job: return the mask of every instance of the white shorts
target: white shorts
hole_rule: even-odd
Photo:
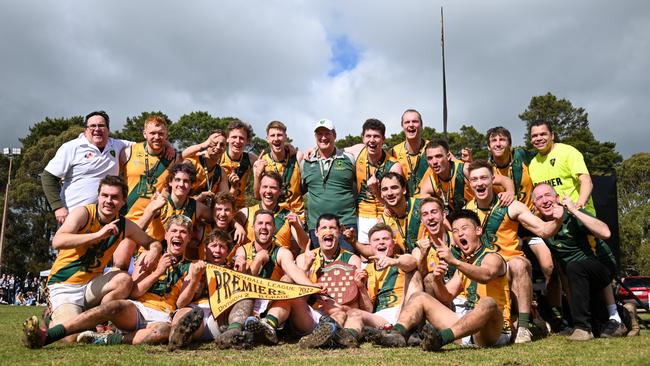
[[[369,239],[368,234],[369,230],[378,222],[376,217],[365,217],[359,216],[357,221],[358,237],[357,239],[358,243],[367,244],[369,243]]]
[[[459,319],[461,318],[472,310],[465,307],[466,299],[459,297],[454,299],[453,303],[455,307],[455,312]],[[511,332],[506,332],[502,331],[501,335],[497,340],[492,346],[496,347],[505,345],[509,344],[511,337]],[[475,343],[474,345],[472,334],[462,338],[460,345],[464,347],[476,347]]]
[[[402,306],[394,306],[394,307],[383,309],[379,311],[374,313],[374,315],[376,315],[384,319],[389,324],[396,324],[400,313],[401,307]]]
[[[252,314],[258,316],[262,316],[260,315],[267,311],[269,304],[269,300],[263,299],[255,299],[254,302]]]
[[[171,323],[171,318],[169,313],[148,307],[138,301],[134,300],[127,300],[135,305],[138,311],[138,317],[136,326],[136,330],[143,329],[150,323],[162,322],[163,323]]]
[[[323,315],[319,310],[314,309],[310,306],[309,305],[310,314],[312,319],[314,323],[314,328],[320,319]]]
[[[542,238],[538,237],[532,237],[528,242],[527,244],[530,246],[538,245],[541,244],[545,244],[545,243]]]
[[[101,303],[102,293],[102,289],[117,275],[122,272],[115,268],[110,268],[112,269],[94,278],[86,284],[73,284],[59,283],[47,285],[49,293],[48,295],[52,313],[59,307],[64,304],[72,304],[80,307],[84,310],[89,307],[97,306]]]
[[[203,317],[204,331],[202,335],[201,340],[214,340],[220,333],[219,326],[217,322],[214,318],[210,307],[209,302],[203,302],[198,304],[191,304],[190,307],[195,308],[200,308],[203,312]]]

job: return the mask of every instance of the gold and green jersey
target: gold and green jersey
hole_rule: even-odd
[[[379,220],[392,228],[399,254],[411,253],[417,245],[417,241],[424,236],[426,230],[421,223],[420,211],[421,199],[417,198],[407,199],[406,215],[402,217],[393,214],[389,216],[382,212]]]
[[[274,171],[282,177],[281,195],[278,202],[280,209],[287,209],[302,216],[304,212],[304,205],[302,196],[300,168],[295,155],[287,158],[283,161],[275,161],[269,153],[265,152],[259,157],[266,161],[265,171]]]
[[[274,242],[271,246],[268,251],[269,256],[269,260],[262,268],[258,276],[262,278],[274,280],[280,280],[284,273],[281,267],[277,262],[278,258],[278,253],[281,247]],[[246,258],[246,262],[250,265],[252,262],[257,252],[255,248],[254,242],[249,242],[242,246],[244,250]]]
[[[397,160],[382,151],[380,161],[376,164],[372,164],[369,160],[367,146],[360,151],[355,163],[356,176],[357,198],[358,215],[367,218],[378,218],[383,212],[384,206],[378,197],[374,196],[367,187],[367,182],[370,177],[374,176],[379,184],[384,174],[389,172]]]
[[[500,276],[484,284],[471,279],[459,271],[462,287],[461,297],[467,300],[466,307],[473,310],[481,298],[490,297],[494,299],[503,315],[504,324],[502,329],[509,332],[511,328],[510,319],[510,290],[506,271]],[[482,245],[472,257],[472,264],[479,267],[486,256],[491,253],[499,254],[494,250]]]
[[[313,283],[317,283],[319,278],[322,274],[321,268],[333,262],[338,261],[345,263],[349,263],[350,259],[355,255],[353,253],[346,250],[340,248],[332,260],[326,260],[323,256],[321,252],[321,248],[318,248],[311,250],[315,255],[314,260],[311,265],[307,274],[309,278]]]
[[[471,200],[464,208],[476,213],[480,219],[483,230],[482,239],[486,241],[489,246],[494,246],[500,255],[507,261],[516,256],[523,256],[524,254],[519,248],[519,239],[518,234],[519,226],[519,222],[511,219],[508,213],[508,207],[501,206],[498,198],[495,194],[493,200],[489,208],[483,209],[479,208],[476,200]]]
[[[166,230],[165,232],[164,224],[174,215],[182,215],[186,216],[192,220],[194,231],[198,228],[199,223],[196,216],[197,202],[192,197],[187,197],[182,205],[178,207],[176,207],[170,195],[165,205],[160,210],[158,217],[153,218],[146,234],[159,241],[164,240]]]
[[[523,203],[532,210],[534,207],[532,200],[532,194],[533,184],[528,169],[528,164],[534,155],[521,148],[516,148],[511,151],[509,163],[504,166],[500,166],[492,159],[489,160],[493,165],[493,171],[495,175],[501,175],[510,178],[513,182],[515,189],[515,195],[516,199]],[[505,188],[498,186],[494,186],[494,192],[499,193],[505,191]]]
[[[190,163],[196,168],[196,180],[193,185],[190,195],[194,196],[207,191],[218,193],[219,186],[221,182],[222,174],[222,169],[218,162],[210,167],[207,159],[201,155],[200,155],[184,159]]]
[[[62,249],[59,252],[50,272],[48,279],[48,285],[60,283],[69,284],[86,284],[96,277],[102,274],[118,245],[124,239],[125,223],[125,218],[120,215],[117,223],[118,233],[103,239],[97,239],[88,244],[76,248]],[[102,229],[105,224],[100,222],[97,204],[90,204],[83,207],[87,213],[87,221],[77,232],[77,234],[84,234],[95,233]],[[112,218],[108,223],[115,221]]]
[[[290,211],[286,209],[281,209],[277,206],[274,215],[275,226],[274,241],[281,246],[290,249],[292,236],[290,223],[286,218]],[[247,237],[245,242],[253,242],[255,239],[253,224],[253,218],[255,214],[260,208],[260,203],[246,208],[247,211],[246,232]]]
[[[152,196],[156,192],[161,192],[165,187],[169,169],[174,161],[174,159],[168,160],[161,155],[153,155],[148,153],[146,149],[146,142],[134,144],[130,148],[130,156],[124,167],[124,172],[125,178],[128,188],[128,194],[125,208],[128,212],[126,215],[127,218],[134,221],[141,217]]]
[[[442,179],[429,168],[431,174],[428,176],[435,196],[436,196],[442,200],[445,206],[450,212],[453,211],[460,210],[469,201],[474,197],[470,186],[464,174],[464,162],[454,160],[450,162],[451,177],[446,181]]]
[[[180,294],[185,277],[188,273],[191,262],[186,260],[179,260],[177,262],[166,269],[166,270],[147,291],[147,292],[138,298],[136,300],[148,307],[165,312],[170,313],[176,310],[176,302]]]
[[[401,165],[404,174],[406,178],[408,191],[410,197],[414,197],[420,193],[422,182],[426,181],[431,172],[426,161],[425,151],[425,147],[428,142],[422,139],[417,153],[413,154],[409,153],[406,147],[406,141],[398,144],[391,148],[388,154],[397,160]]]
[[[252,172],[252,164],[248,153],[243,151],[241,158],[237,161],[232,159],[229,154],[229,148],[227,148],[221,159],[220,165],[223,170],[226,177],[228,177],[231,173],[235,172],[239,178],[238,188],[238,193],[235,197],[235,203],[236,209],[244,208],[246,199],[245,192],[247,183]]]
[[[376,312],[389,308],[398,307],[403,304],[406,288],[406,273],[395,266],[389,266],[382,269],[377,269],[374,262],[369,264],[366,268],[368,275],[368,279],[367,286],[370,297],[374,305],[373,311]]]

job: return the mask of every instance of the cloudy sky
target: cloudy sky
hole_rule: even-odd
[[[511,129],[516,143],[521,143],[525,125],[517,118],[533,96],[550,92],[586,109],[596,139],[617,142],[617,149],[626,157],[636,152],[649,151],[650,113],[650,3],[644,0],[620,2],[587,0],[569,1],[371,1],[262,0],[258,1],[72,1],[0,0],[0,130],[0,146],[17,146],[31,125],[47,117],[68,117],[103,108],[111,115],[113,129],[119,129],[127,117],[161,109],[174,120],[191,111],[206,111],[215,116],[236,116],[251,123],[260,136],[269,120],[280,119],[289,126],[289,134],[301,148],[313,144],[313,122],[324,117],[335,121],[339,135],[359,134],[361,123],[372,116],[385,122],[389,133],[398,132],[401,112],[408,107],[421,110],[426,124],[442,130],[440,30],[440,5],[444,6],[450,132],[467,123],[482,131],[499,123]]]

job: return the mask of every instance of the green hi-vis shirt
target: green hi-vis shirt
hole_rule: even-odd
[[[583,223],[574,216],[565,211],[562,226],[559,232],[554,236],[544,240],[554,255],[561,263],[564,266],[572,262],[583,260],[590,258],[595,258],[604,264],[616,264],[615,259],[608,245],[603,241],[593,236]],[[591,215],[588,211],[582,209],[581,212]]]
[[[308,227],[314,230],[318,218],[321,214],[330,213],[338,216],[342,225],[356,224],[357,220],[356,213],[355,165],[354,158],[349,154],[337,149],[330,159],[324,159],[317,157],[303,160],[301,168],[302,172],[303,192],[307,192]]]

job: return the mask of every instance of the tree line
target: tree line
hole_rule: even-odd
[[[587,113],[584,108],[573,106],[571,102],[548,93],[544,95],[532,97],[528,106],[518,117],[527,125],[538,120],[551,121],[557,141],[572,145],[582,152],[586,163],[592,175],[616,175],[618,180],[618,197],[621,250],[621,269],[628,273],[650,273],[650,153],[637,153],[624,161],[615,148],[615,142],[599,142],[590,130]],[[46,118],[30,127],[28,135],[20,139],[23,150],[22,155],[14,158],[13,176],[10,188],[2,272],[11,272],[19,274],[32,273],[49,268],[54,257],[50,244],[51,238],[58,227],[41,188],[40,175],[61,144],[77,137],[83,130],[83,116],[74,116],[65,118]],[[112,121],[112,137],[135,141],[143,141],[142,128],[144,120],[152,114],[162,115],[169,123],[169,139],[179,150],[205,140],[212,130],[225,128],[236,117],[215,117],[204,111],[198,111],[183,115],[176,122],[160,111],[153,111],[127,118],[121,130],[115,130],[116,121]],[[446,137],[453,152],[457,153],[464,147],[472,148],[474,159],[487,157],[485,134],[468,125],[464,125],[457,131],[449,132]],[[349,146],[361,142],[361,136],[348,134],[337,141],[337,147]],[[254,135],[250,148],[258,153],[267,147],[264,139]],[[404,140],[404,132],[399,132],[386,137],[386,146],[390,147]],[[431,127],[424,127],[424,139],[443,137],[442,133]],[[8,157],[1,155],[0,162],[1,171],[8,172]],[[0,178],[0,188],[4,191],[8,177],[4,174]],[[529,140],[527,132],[524,140],[530,149]]]

